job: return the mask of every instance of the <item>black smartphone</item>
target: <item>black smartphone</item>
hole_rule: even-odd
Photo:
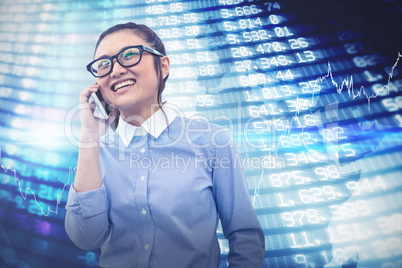
[[[99,88],[98,91],[94,93],[91,93],[91,95],[102,117],[100,118],[104,119],[108,119],[110,114],[113,109],[107,104],[103,98],[102,94],[101,93]]]

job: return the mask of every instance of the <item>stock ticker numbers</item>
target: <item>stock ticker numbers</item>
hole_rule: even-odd
[[[31,267],[98,267],[99,251],[85,252],[75,247],[64,233],[64,209],[68,187],[72,183],[77,154],[75,146],[65,145],[64,116],[76,103],[79,91],[93,82],[83,67],[93,58],[93,50],[98,35],[112,25],[128,21],[145,24],[152,28],[164,42],[171,66],[168,80],[162,99],[175,105],[188,117],[206,119],[230,129],[237,144],[247,176],[252,202],[265,234],[266,248],[264,267],[340,267],[357,259],[359,264],[365,267],[393,268],[402,266],[402,167],[402,145],[401,50],[389,51],[401,43],[396,24],[388,24],[388,19],[401,17],[401,3],[395,0],[378,0],[350,2],[328,1],[296,1],[222,0],[179,1],[167,0],[69,1],[14,0],[0,3],[0,215],[0,236],[6,239],[0,245],[8,254],[0,254],[0,266],[25,263]],[[222,267],[226,267],[228,244],[219,228],[218,235],[222,253]],[[392,41],[382,40],[393,35]]]

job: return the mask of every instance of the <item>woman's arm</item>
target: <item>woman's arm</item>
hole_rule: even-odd
[[[109,233],[108,205],[107,203],[106,192],[103,186],[98,189],[92,191],[77,193],[72,185],[71,185],[66,208],[65,229],[72,242],[77,246],[85,250],[92,250],[100,248],[103,243],[106,239]]]
[[[213,168],[213,192],[221,222],[224,235],[229,241],[229,253],[228,257],[229,267],[262,267],[265,254],[265,244],[264,235],[251,202],[247,180],[245,176],[244,168],[241,165],[241,159],[229,132],[222,132],[217,135],[216,146],[217,147],[213,153],[215,161]]]
[[[77,192],[85,192],[97,189],[101,186],[102,182],[99,165],[99,141],[101,136],[104,135],[110,123],[115,119],[117,110],[115,110],[111,113],[109,118],[106,120],[99,119],[94,117],[93,112],[96,107],[94,101],[90,104],[88,103],[91,93],[95,92],[100,89],[96,82],[95,84],[90,86],[81,92],[79,97],[80,109],[81,133],[79,145],[79,152],[76,175],[74,183],[74,187]]]
[[[75,180],[73,184],[70,188],[69,195],[66,207],[65,229],[70,238],[78,247],[88,250],[92,250],[100,247],[106,238],[109,231],[106,192],[102,185],[102,181],[99,164],[99,141],[101,136],[105,133],[108,126],[116,117],[116,111],[113,111],[107,121],[98,119],[93,116],[93,111],[96,109],[94,103],[89,104],[88,101],[92,92],[96,92],[99,88],[97,84],[93,84],[81,92],[79,97],[80,107],[81,133],[79,147],[79,153]]]

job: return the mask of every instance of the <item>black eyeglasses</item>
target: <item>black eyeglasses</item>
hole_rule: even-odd
[[[134,46],[128,47],[124,49],[115,55],[110,57],[103,57],[95,60],[90,63],[86,66],[87,70],[95,77],[99,78],[105,76],[109,74],[113,68],[113,63],[114,65],[113,59],[115,58],[120,65],[124,67],[130,67],[138,64],[141,60],[143,52],[146,51],[162,58],[164,55],[156,50],[143,45]]]

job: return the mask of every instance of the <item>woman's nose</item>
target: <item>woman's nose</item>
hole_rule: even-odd
[[[123,74],[127,73],[127,71],[126,67],[122,66],[116,59],[113,59],[113,64],[111,72],[111,77],[117,77]]]

